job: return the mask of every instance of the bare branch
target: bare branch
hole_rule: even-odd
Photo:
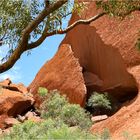
[[[94,21],[106,14],[107,13],[101,12],[103,13],[98,14],[91,18],[86,20],[79,20],[75,22],[69,26],[64,30],[61,30],[55,31],[49,34],[52,34],[50,35],[57,34],[65,34],[66,33],[75,27],[80,24],[87,24],[85,25],[89,24]]]
[[[68,1],[66,0],[60,0],[55,3],[51,5],[46,9],[46,8],[39,14],[37,18],[36,18],[27,26],[23,32],[23,34],[29,35],[39,24],[43,21],[46,17],[47,16],[51,13],[58,9],[64,4]]]
[[[35,42],[34,42],[30,44],[29,45],[29,49],[32,49],[38,47],[46,38],[47,37],[58,34],[65,34],[66,33],[75,27],[80,24],[88,24],[96,20],[105,14],[107,13],[101,13],[99,14],[98,14],[95,16],[89,19],[85,20],[79,20],[75,22],[69,26],[64,30],[57,30],[50,33],[46,32],[48,31],[44,29],[44,30],[41,37]]]
[[[48,8],[50,4],[50,0],[44,0],[45,4],[45,7]]]

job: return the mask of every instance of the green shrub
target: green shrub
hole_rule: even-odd
[[[93,135],[86,131],[87,132],[80,130],[82,129],[75,128],[71,128],[69,127],[61,121],[57,121],[50,119],[47,120],[41,123],[36,123],[29,121],[24,122],[26,123],[16,125],[14,126],[13,127],[10,134],[6,135],[0,137],[1,140],[31,140],[40,139],[53,140],[57,139],[72,140],[79,140],[83,139],[86,140],[90,139],[95,140],[93,139],[98,139],[98,137],[97,135]]]
[[[85,112],[85,110],[78,105],[68,103],[68,101],[66,97],[65,96],[61,96],[59,92],[55,90],[56,91],[50,91],[52,92],[48,94],[47,98],[42,104],[40,108],[41,116],[41,117],[45,119],[49,118],[58,119],[58,120],[60,119],[64,121],[68,126],[78,126],[83,129],[85,128],[86,129],[90,127],[91,123],[90,115],[89,114]]]
[[[94,111],[94,112],[98,112],[99,113],[104,110],[111,110],[112,109],[110,100],[109,99],[108,94],[106,93],[102,94],[104,93],[101,94],[96,92],[93,92],[93,96],[92,94],[88,101],[87,106],[92,108]]]
[[[52,90],[54,91],[50,91],[45,97],[45,101],[42,104],[40,108],[41,115],[44,119],[44,121],[37,123],[30,121],[26,121],[22,124],[18,124],[13,126],[10,134],[1,135],[0,138],[2,140],[19,140],[24,139],[22,140],[30,139],[28,140],[40,139],[53,140],[57,139],[76,140],[82,140],[80,139],[86,140],[93,139],[91,140],[96,140],[108,138],[108,133],[98,134],[92,134],[88,131],[90,128],[91,123],[90,116],[89,114],[85,112],[85,110],[78,105],[68,103],[68,101],[65,96],[61,96],[59,92],[56,90]]]
[[[92,124],[91,123],[90,115],[87,113],[86,113],[84,109],[79,106],[81,105],[70,104],[66,104],[68,105],[65,105],[62,109],[60,116],[60,120],[61,118],[67,125],[72,126],[78,126],[83,129],[89,129]]]
[[[41,97],[43,97],[47,95],[48,94],[48,90],[46,88],[40,87],[39,86],[38,92]]]
[[[52,91],[51,90],[47,97],[45,101],[41,104],[40,108],[41,116],[44,118],[49,118],[49,117],[53,118],[57,118],[59,117],[61,112],[64,105],[68,104],[68,101],[67,101],[65,96],[61,96],[59,91],[55,90]]]

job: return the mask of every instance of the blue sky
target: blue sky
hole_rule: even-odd
[[[46,39],[38,48],[34,49],[31,51],[31,55],[27,56],[27,53],[24,53],[22,56],[11,69],[1,74],[0,75],[0,81],[5,80],[3,79],[9,78],[11,79],[13,83],[22,83],[27,86],[30,84],[35,77],[35,76],[39,70],[43,65],[44,63],[53,57],[57,50],[59,46],[59,45],[63,39],[65,35],[57,35],[47,38]],[[0,46],[0,59],[5,55],[8,49],[6,46],[2,46],[1,48]],[[67,27],[68,23],[69,20],[71,16],[68,16],[63,22],[63,27]]]
[[[66,35],[57,35],[47,38],[46,39],[38,48],[34,49],[31,51],[31,55],[27,56],[27,53],[24,53],[21,57],[11,69],[1,74],[0,75],[0,81],[5,80],[3,79],[9,78],[11,79],[13,83],[22,83],[27,86],[32,82],[40,68],[42,67],[44,63],[52,58],[56,52],[59,46],[59,45],[65,36]],[[0,49],[0,59],[4,57],[8,49],[6,46],[1,46]],[[68,22],[71,16],[70,15],[65,19],[64,19],[63,23],[63,27],[66,28],[68,24]],[[40,2],[44,2],[45,1],[41,0]],[[73,0],[70,1],[73,2]]]
[[[12,68],[4,73],[3,72],[0,76],[0,81],[6,79],[6,78],[10,78],[14,83],[18,83],[20,82],[26,85],[27,87],[30,84],[35,77],[35,76],[41,67],[45,62],[53,57],[57,50],[59,45],[64,37],[64,35],[57,35],[50,37],[45,40],[40,47],[37,48],[31,51],[31,55],[27,56],[27,53],[24,53],[22,56]],[[0,56],[1,56],[6,52],[7,48],[4,46],[3,47],[5,48],[0,48]]]

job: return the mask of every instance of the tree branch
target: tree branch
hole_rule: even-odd
[[[27,49],[28,51],[28,39],[31,32],[43,21],[46,17],[47,16],[51,13],[58,9],[64,4],[68,1],[66,0],[59,0],[53,4],[49,6],[43,10],[42,11],[30,24],[29,22],[29,25],[23,30],[21,40],[18,45],[18,46],[14,51],[13,53],[8,60],[4,63],[0,65],[0,73],[4,73],[3,72],[10,69],[16,62],[20,57],[24,51],[25,52]]]
[[[47,30],[44,29],[44,30],[41,37],[35,42],[34,42],[28,45],[30,46],[28,46],[30,50],[31,49],[38,47],[47,37],[58,34],[65,34],[66,33],[75,27],[80,24],[88,24],[96,20],[102,16],[106,14],[106,13],[103,12],[103,13],[98,14],[95,16],[89,19],[85,20],[79,20],[75,22],[66,28],[67,29],[62,30],[58,30],[48,33]]]

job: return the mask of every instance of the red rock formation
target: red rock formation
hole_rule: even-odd
[[[9,116],[14,116],[14,118],[17,114],[21,114],[25,112],[26,110],[27,112],[27,109],[33,105],[34,100],[32,98],[25,95],[19,92],[13,91],[7,89],[3,89],[3,87],[0,92],[0,115],[5,114]]]
[[[140,52],[136,49],[135,45],[140,27],[140,12],[137,11],[132,13],[132,15],[127,17],[123,20],[110,17],[106,15],[93,22],[89,25],[79,25],[69,32],[61,44],[66,43],[71,45],[75,57],[79,59],[80,65],[84,68],[84,72],[87,72],[94,75],[92,79],[92,83],[90,79],[88,79],[92,77],[84,74],[85,81],[90,81],[90,86],[86,83],[88,89],[93,90],[97,89],[101,91],[107,91],[112,93],[112,95],[119,99],[125,98],[126,96],[136,94],[137,90],[136,83],[132,75],[127,72],[127,68],[134,66],[140,63]],[[95,2],[88,1],[87,9],[82,13],[82,19],[86,19],[91,17],[97,14],[98,12],[96,9]],[[70,24],[79,19],[79,15],[73,14],[69,24]]]
[[[136,49],[135,45],[138,37],[138,33],[140,28],[140,11],[135,11],[129,16],[128,16],[123,20],[110,17],[106,15],[94,22],[89,25],[79,25],[69,32],[61,44],[70,44],[74,53],[74,56],[79,59],[79,63],[83,69],[83,73],[86,84],[88,89],[93,90],[108,91],[115,97],[120,100],[123,98],[129,98],[129,96],[135,96],[137,93],[137,88],[140,90],[140,79],[139,75],[140,67],[140,52]],[[101,131],[105,128],[109,129],[112,135],[113,139],[121,139],[122,131],[127,131],[133,134],[140,135],[139,131],[140,127],[139,119],[140,115],[140,91],[139,92],[138,96],[132,101],[119,110],[117,113],[110,117],[106,120],[98,123],[94,125],[91,129],[93,132],[97,131]],[[50,87],[67,87],[67,91],[70,92],[71,83],[78,81],[71,77],[71,73],[66,73],[65,67],[68,60],[67,55],[68,50],[66,50],[64,55],[61,46],[58,52],[54,58],[50,61],[44,65],[29,88],[35,93],[37,91],[37,87],[41,86]],[[95,15],[98,13],[95,6],[95,2],[89,1],[86,10],[81,14],[83,19],[86,19]],[[70,24],[79,19],[79,15],[73,14],[71,19]],[[71,95],[76,99],[80,92],[76,95],[74,89]],[[63,77],[65,72],[70,82],[65,81]],[[85,82],[81,81],[76,84],[82,83],[82,88]],[[52,78],[54,77],[54,73],[57,74],[57,78]],[[54,60],[58,60],[57,62],[53,62]],[[61,63],[59,62],[60,58],[61,58]],[[50,63],[56,63],[56,65],[52,64]],[[67,82],[67,86],[62,86],[66,84]],[[80,93],[80,97],[83,97]],[[75,59],[73,56],[72,54],[72,58]],[[79,75],[74,73],[76,76]],[[64,59],[62,59],[62,55]],[[82,78],[81,73],[80,76]],[[62,77],[62,81],[60,80]],[[60,85],[58,84],[60,81]],[[39,85],[35,85],[39,83]],[[50,72],[50,74],[47,73]]]
[[[86,94],[86,88],[84,84],[84,80],[82,74],[82,69],[79,64],[78,59],[76,59],[73,55],[73,53],[70,46],[68,45],[61,45],[59,49],[55,56],[49,61],[45,63],[45,64],[40,70],[33,81],[29,87],[30,92],[33,93],[37,104],[40,104],[39,97],[37,92],[39,87],[46,87],[48,90],[57,89],[63,94],[66,94],[69,99],[70,102],[82,105],[84,105]]]
[[[13,84],[11,80],[10,79],[6,79],[6,80],[0,82],[0,86],[6,89],[12,90],[15,91],[22,93],[27,94],[28,92],[27,88],[21,83],[17,84]]]
[[[91,129],[92,132],[100,132],[104,130],[106,127],[111,132],[112,138],[114,140],[118,140],[116,139],[122,140],[120,139],[124,140],[124,138],[123,133],[126,132],[130,135],[127,136],[130,137],[132,135],[140,138],[140,120],[139,122],[140,114],[140,65],[134,67],[128,70],[130,71],[128,72],[132,73],[136,80],[138,85],[139,91],[138,95],[133,101],[129,102],[122,107],[117,113],[110,117],[106,120],[93,125]]]
[[[5,119],[10,118],[6,115],[0,115],[0,129],[5,129],[6,128],[6,124],[4,123],[5,121]]]
[[[7,128],[9,127],[13,127],[12,126],[20,123],[17,119],[13,118],[7,118],[4,120],[4,124],[5,124]]]
[[[140,90],[140,78],[139,74],[140,70],[140,52],[136,49],[135,44],[138,37],[138,33],[140,29],[140,11],[135,11],[129,16],[128,16],[123,20],[110,17],[106,15],[97,20],[98,21],[93,22],[89,25],[80,25],[78,26],[68,33],[62,43],[66,43],[71,45],[74,53],[75,57],[79,58],[80,65],[85,68],[85,72],[89,72],[94,74],[96,77],[94,79],[92,91],[96,87],[98,87],[98,90],[104,91],[108,91],[112,92],[112,95],[120,100],[124,97],[127,98],[130,96],[136,95],[137,88]],[[93,125],[92,130],[93,132],[97,131],[101,131],[105,128],[108,128],[110,131],[114,140],[119,139],[120,140],[123,132],[125,131],[130,132],[130,136],[132,134],[140,136],[140,124],[139,120],[140,116],[140,91],[139,91],[138,95],[133,101],[126,105],[122,108],[115,114],[113,116],[106,120]],[[95,6],[95,2],[88,2],[88,7],[82,14],[82,18],[86,19],[98,13]],[[70,21],[70,24],[79,19],[79,17],[74,13]],[[85,82],[89,78],[85,75]],[[91,79],[90,82],[91,85]]]
[[[33,104],[34,102],[33,98],[28,95],[25,91],[27,91],[27,88],[20,84],[21,85],[12,84],[12,82],[8,79],[4,80],[6,81],[0,82],[0,115],[14,116],[15,117],[19,114],[21,114],[28,110]]]

